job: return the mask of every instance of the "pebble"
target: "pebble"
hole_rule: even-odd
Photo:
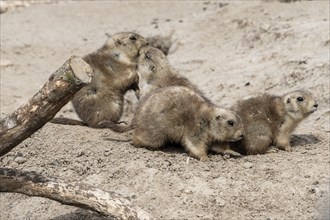
[[[230,155],[226,154],[222,156],[224,160],[226,160],[230,159]]]
[[[227,204],[226,203],[225,201],[221,199],[221,200],[218,201],[218,205],[221,207],[223,207]]]
[[[243,164],[243,168],[247,169],[252,168],[254,164],[249,162],[247,162]]]
[[[183,192],[187,194],[193,194],[193,191],[191,190],[185,189]]]
[[[13,63],[9,60],[4,59],[3,61],[1,58],[0,63],[0,67],[6,67],[13,66]]]
[[[166,160],[163,162],[164,167],[165,166],[171,166],[172,164],[170,161]]]
[[[320,192],[319,188],[315,187],[314,187],[310,189],[309,192],[314,194],[319,195],[320,193]]]
[[[23,157],[17,157],[15,158],[15,162],[17,162],[19,164],[24,164],[22,163],[28,162],[26,161],[28,160]]]
[[[86,153],[83,151],[81,151],[77,153],[77,157],[80,157],[84,155]]]
[[[9,163],[9,167],[13,168],[15,168],[13,169],[18,168],[18,163],[14,161],[13,161]]]
[[[103,154],[105,155],[103,156],[108,156],[112,153],[111,152],[110,150],[105,150]]]

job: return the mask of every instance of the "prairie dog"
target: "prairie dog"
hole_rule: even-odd
[[[266,94],[248,98],[238,101],[231,109],[235,111],[241,118],[244,124],[245,134],[243,139],[234,145],[241,153],[250,155],[253,154],[261,154],[266,153],[269,148],[272,144],[285,151],[292,151],[290,144],[290,135],[301,121],[317,110],[318,105],[316,100],[310,92],[303,90],[293,91],[282,96],[277,96]]]
[[[139,53],[140,55],[137,62],[138,66],[137,72],[140,77],[139,86],[141,90],[141,97],[158,88],[162,88],[168,86],[184,86],[193,90],[203,96],[202,92],[191,82],[186,78],[180,75],[176,70],[172,68],[167,58],[162,51],[154,47],[148,46],[141,49]]]
[[[132,124],[125,127],[117,125],[117,129],[113,129],[118,132],[124,132],[134,128],[132,144],[136,147],[144,147],[150,149],[158,149],[168,143],[178,143],[185,147],[189,154],[197,159],[204,160],[208,158],[207,153],[212,142],[236,141],[242,139],[244,128],[241,120],[232,110],[217,107],[211,103],[207,101],[200,95],[190,88],[179,86],[168,86],[157,90],[149,94],[140,103],[135,113]]]
[[[148,44],[146,40],[141,36],[135,33],[126,32],[116,34],[109,38],[103,46],[95,52],[88,54],[83,58],[94,70],[94,74],[91,83],[82,88],[74,97],[72,102],[76,112],[83,122],[92,127],[100,127],[99,122],[106,120],[116,123],[122,115],[123,109],[124,94],[129,90],[134,90],[138,98],[139,94],[139,89],[138,84],[139,78],[136,72],[136,62],[140,49]]]

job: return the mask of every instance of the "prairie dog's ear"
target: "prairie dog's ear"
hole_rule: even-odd
[[[118,39],[116,40],[116,44],[121,45],[123,44],[122,40]]]
[[[152,53],[149,51],[148,50],[145,54],[145,58],[149,60],[152,60]]]
[[[220,121],[221,120],[221,116],[219,115],[217,115],[216,118],[217,121]]]
[[[156,72],[157,69],[156,66],[152,65],[148,68],[153,72]]]
[[[286,103],[290,103],[291,101],[290,97],[289,99],[288,97],[286,100]]]

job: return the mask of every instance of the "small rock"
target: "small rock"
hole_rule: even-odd
[[[315,194],[317,191],[317,189],[316,188],[312,188],[308,191],[311,193]]]
[[[221,199],[221,200],[218,201],[218,205],[221,207],[223,207],[227,204],[226,203],[225,201]]]
[[[261,31],[262,30],[266,32],[270,30],[271,26],[268,24],[265,24],[261,25],[260,29],[261,27]]]
[[[2,59],[0,61],[0,67],[6,67],[13,66],[13,64],[10,60]]]
[[[223,157],[224,160],[227,160],[231,158],[229,154],[224,154]]]
[[[217,200],[215,198],[211,198],[210,201],[212,203],[216,203]]]
[[[15,160],[15,162],[19,163],[17,164],[22,164],[26,162],[28,160],[23,157],[16,157]]]
[[[103,156],[108,156],[112,153],[111,152],[110,150],[105,150],[103,154],[105,155]]]
[[[81,151],[77,153],[77,157],[80,157],[84,155],[86,153],[83,151]]]
[[[314,183],[313,181],[313,185],[318,185],[319,183],[319,181],[315,181]]]
[[[13,168],[15,168],[13,169],[18,168],[18,163],[14,161],[13,161],[9,163],[9,167]]]
[[[62,164],[60,160],[59,159],[55,159],[51,161],[50,164],[54,166],[61,166]]]
[[[254,164],[249,162],[247,162],[243,164],[243,168],[247,169],[252,168]]]
[[[182,191],[185,193],[188,194],[193,194],[193,191],[191,190],[186,189]]]
[[[167,167],[167,166],[171,166],[172,164],[170,161],[166,160],[163,162],[163,165]]]

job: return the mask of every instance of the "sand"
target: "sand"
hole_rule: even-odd
[[[329,23],[329,1],[295,1],[287,3],[276,1],[235,1],[227,2],[165,1],[160,2],[148,1],[69,1],[41,2],[36,0],[33,4],[10,8],[0,15],[1,21],[1,118],[10,113],[23,104],[42,87],[50,75],[56,70],[72,55],[82,56],[99,48],[111,34],[124,31],[135,31],[146,37],[158,35],[167,36],[172,33],[173,42],[168,57],[172,65],[182,74],[198,85],[208,98],[220,106],[229,106],[237,100],[246,96],[264,92],[280,95],[301,88],[311,91],[318,99],[319,109],[299,125],[292,137],[293,152],[279,151],[275,153],[237,158],[225,158],[220,155],[210,155],[210,160],[204,163],[189,157],[184,150],[170,146],[158,151],[134,148],[130,145],[131,133],[117,134],[106,129],[94,129],[85,127],[53,124],[49,123],[6,155],[0,158],[0,166],[38,172],[47,176],[53,176],[69,181],[88,183],[106,190],[118,192],[138,206],[152,214],[157,219],[325,219],[325,208],[329,206],[329,176],[330,172],[329,143],[330,122]],[[47,199],[8,193],[0,193],[0,219],[102,219],[97,215]],[[78,119],[70,103],[56,115]]]

